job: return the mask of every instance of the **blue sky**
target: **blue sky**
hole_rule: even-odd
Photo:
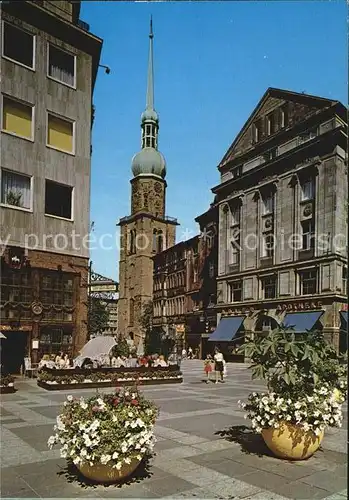
[[[90,24],[91,31],[104,39],[101,63],[110,66],[111,72],[108,76],[100,68],[94,95],[96,114],[93,135],[91,219],[95,223],[94,236],[99,239],[102,234],[118,234],[116,223],[120,217],[130,214],[131,157],[140,150],[140,116],[145,106],[149,19],[152,13],[154,27],[155,107],[160,116],[159,149],[167,160],[167,215],[177,217],[181,225],[177,230],[177,242],[198,233],[194,217],[207,210],[212,198],[211,188],[219,183],[217,165],[267,88],[271,86],[337,99],[347,104],[347,10],[345,1],[205,2],[82,2],[81,18]],[[104,244],[114,246],[111,250],[94,249],[91,253],[94,271],[118,280],[118,249],[107,237]]]

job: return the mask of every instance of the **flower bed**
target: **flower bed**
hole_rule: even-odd
[[[148,368],[144,367],[138,368],[126,368],[122,369],[118,368],[86,369],[65,369],[67,370],[44,369],[38,373],[37,384],[41,387],[50,390],[79,389],[86,388],[111,387],[117,385],[131,385],[134,383],[141,383],[142,385],[155,384],[182,383],[183,379],[178,366],[171,366],[164,368],[160,367],[156,368]]]
[[[15,392],[14,383],[14,378],[10,375],[4,375],[6,376],[1,375],[0,378],[0,393],[11,393]]]
[[[96,395],[87,399],[68,396],[54,429],[55,434],[50,437],[48,441],[49,449],[59,443],[61,457],[73,462],[83,475],[98,482],[113,482],[122,479],[134,471],[140,462],[153,448],[155,439],[153,429],[158,413],[157,407],[143,396],[135,389],[125,388],[113,394]]]

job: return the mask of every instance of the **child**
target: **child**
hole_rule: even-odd
[[[207,376],[206,383],[209,383],[210,379],[210,374],[212,371],[212,359],[211,355],[207,354],[206,359],[204,361],[204,370]]]

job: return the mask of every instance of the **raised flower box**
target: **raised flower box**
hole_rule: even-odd
[[[37,385],[47,390],[61,390],[74,389],[97,388],[130,385],[135,383],[143,385],[179,383],[183,381],[182,374],[177,365],[166,367],[153,367],[149,368],[145,367],[135,368],[114,368],[82,369],[82,368],[58,370],[45,368],[38,373]]]

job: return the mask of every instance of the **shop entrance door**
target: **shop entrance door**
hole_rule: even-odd
[[[6,331],[5,335],[6,339],[1,339],[1,362],[7,372],[13,374],[19,374],[22,365],[24,365],[24,357],[26,356],[28,344],[28,332],[16,331]]]

